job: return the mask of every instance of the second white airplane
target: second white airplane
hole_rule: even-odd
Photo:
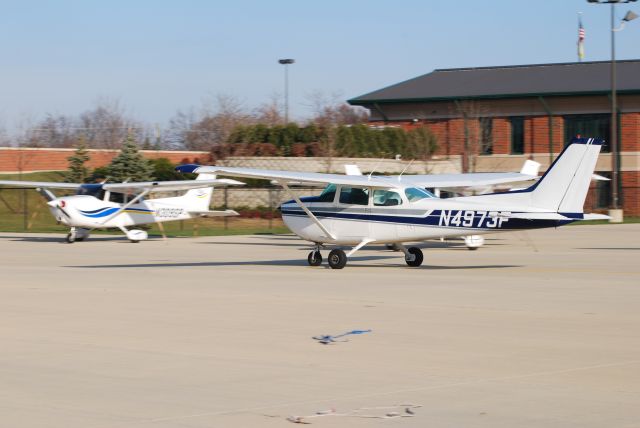
[[[148,238],[147,232],[140,229],[129,229],[135,226],[169,221],[186,220],[204,216],[229,216],[238,215],[234,210],[210,211],[209,207],[214,186],[243,185],[244,183],[228,179],[216,179],[215,175],[207,174],[199,174],[196,180],[117,183],[98,183],[94,184],[20,181],[0,181],[0,187],[37,189],[47,200],[48,208],[57,221],[71,228],[65,240],[70,243],[87,239],[92,229],[111,228],[119,228],[130,241],[135,243]],[[150,199],[144,199],[147,195],[158,192],[174,192],[184,191],[183,195],[179,196]],[[56,196],[50,189],[75,191],[75,195],[65,196]]]

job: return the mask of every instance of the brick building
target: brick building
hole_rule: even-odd
[[[542,163],[544,170],[573,136],[604,138],[606,142],[597,165],[597,174],[611,176],[612,164],[609,143],[611,120],[610,105],[610,62],[593,62],[525,65],[517,66],[442,69],[348,100],[350,104],[366,107],[371,113],[371,125],[412,127],[427,125],[438,138],[438,156],[459,159],[461,171],[517,170],[525,159],[532,159]],[[619,196],[626,215],[640,216],[640,59],[617,62],[618,128],[619,165],[620,181]],[[593,184],[586,205],[591,209],[604,209],[610,206],[610,184],[602,181]]]

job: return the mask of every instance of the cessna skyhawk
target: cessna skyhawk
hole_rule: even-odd
[[[241,185],[245,183],[227,179],[216,179],[215,175],[207,174],[199,174],[195,180],[86,184],[76,183],[18,181],[0,181],[0,187],[21,188],[33,188],[46,198],[49,209],[58,222],[71,227],[65,241],[71,243],[87,239],[92,229],[105,228],[118,228],[134,243],[148,238],[147,231],[136,229],[126,229],[131,226],[197,218],[203,216],[229,216],[238,215],[234,210],[210,211],[209,207],[214,185]],[[151,199],[143,199],[149,194],[156,192],[171,192],[173,191],[186,191],[182,196]],[[58,197],[52,193],[50,189],[60,189],[70,191],[75,191],[75,195]],[[115,199],[120,201],[129,200],[122,203],[111,201]]]
[[[609,218],[603,215],[583,213],[583,206],[603,140],[579,138],[573,139],[541,178],[528,188],[500,193],[440,199],[424,189],[497,184],[500,180],[499,174],[488,174],[491,178],[485,179],[479,174],[448,176],[444,175],[410,176],[360,176],[282,171],[216,166],[183,165],[176,169],[185,172],[210,173],[234,177],[257,178],[273,180],[283,187],[293,199],[280,205],[283,221],[296,235],[315,244],[308,256],[308,263],[316,267],[322,263],[321,249],[325,246],[354,246],[347,254],[340,248],[332,249],[328,256],[328,265],[334,269],[341,269],[346,265],[348,257],[369,243],[395,243],[403,251],[407,265],[417,267],[423,263],[423,252],[417,247],[405,247],[403,243],[421,241],[436,238],[475,235],[499,232],[562,226],[575,221]],[[289,182],[323,183],[327,185],[321,195],[301,198],[290,191]],[[513,173],[506,173],[501,182],[512,181]]]

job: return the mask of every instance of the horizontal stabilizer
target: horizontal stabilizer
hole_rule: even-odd
[[[195,211],[189,211],[190,214],[197,215],[203,217],[218,217],[237,216],[240,214],[234,210],[232,210],[228,209],[228,210]]]
[[[584,214],[584,216],[583,220],[609,220],[611,217],[609,215],[601,214],[597,214],[593,213],[595,214]]]

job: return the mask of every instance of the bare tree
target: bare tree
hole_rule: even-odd
[[[74,119],[70,116],[60,115],[55,116],[51,114],[47,114],[45,118],[36,124],[30,131],[30,137],[27,144],[31,147],[43,147],[66,148],[72,147],[75,143],[76,139],[74,135],[75,131]]]
[[[240,125],[254,123],[253,117],[245,110],[243,103],[231,95],[219,94],[211,104],[205,104],[198,113],[192,109],[186,112],[178,111],[175,117],[171,119],[169,133],[173,146],[180,145],[188,150],[200,150],[207,151],[224,144],[227,140],[234,128]]]
[[[322,127],[329,126],[358,124],[367,122],[368,118],[368,114],[367,110],[361,107],[354,107],[344,102],[342,94],[337,92],[328,95],[322,91],[315,91],[307,95],[308,105],[311,109],[313,115],[310,121]]]
[[[462,172],[475,172],[476,168],[476,156],[483,154],[491,154],[493,149],[493,138],[492,119],[488,117],[489,111],[488,106],[469,100],[466,100],[455,103],[455,112],[463,119],[463,131]]]
[[[269,100],[256,108],[253,113],[253,121],[256,123],[260,123],[269,126],[284,125],[284,119],[281,113],[283,109],[281,101],[282,95],[275,93],[270,96]]]
[[[124,109],[117,100],[101,99],[93,109],[86,111],[80,115],[78,123],[78,134],[82,135],[90,148],[118,149],[129,134],[133,132],[138,140],[143,140],[143,133],[142,126],[127,115]]]

